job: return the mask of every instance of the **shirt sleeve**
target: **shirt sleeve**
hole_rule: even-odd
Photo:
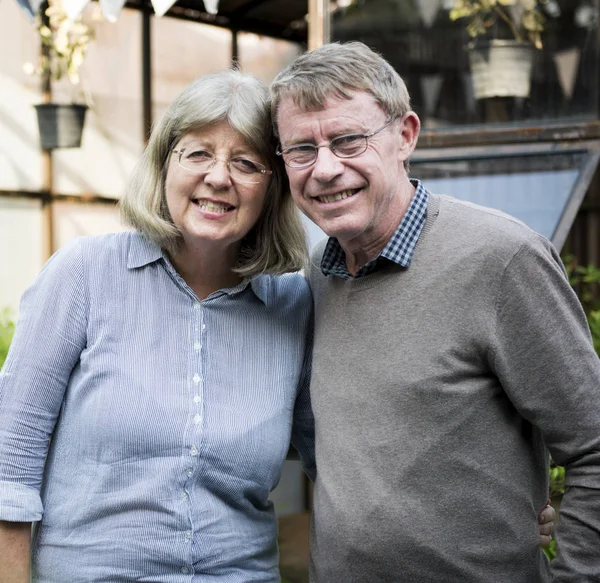
[[[558,549],[557,557],[552,563],[555,583],[578,582],[595,579],[600,571],[600,439],[600,361],[595,353],[584,312],[566,277],[559,255],[548,241],[540,237],[522,246],[506,268],[497,298],[496,327],[494,338],[493,362],[496,373],[509,397],[524,418],[540,429],[545,442],[555,461],[566,468],[566,492],[562,501],[556,536]]]
[[[43,511],[40,495],[46,453],[72,371],[86,343],[87,304],[81,246],[78,240],[51,256],[32,286],[23,294],[16,331],[6,360],[0,374],[0,520],[30,522],[41,520]]]
[[[304,471],[313,482],[316,478],[315,445],[315,426],[310,397],[310,384],[314,327],[313,320],[313,311],[311,306],[309,321],[307,326],[305,350],[300,378],[300,382],[295,404],[291,443],[300,456]]]

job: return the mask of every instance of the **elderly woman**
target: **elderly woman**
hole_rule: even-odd
[[[54,255],[23,298],[18,329],[0,380],[0,581],[29,581],[29,525],[37,522],[31,543],[32,579],[41,582],[278,582],[277,523],[268,493],[277,485],[290,440],[303,456],[308,473],[313,473],[313,425],[308,390],[312,305],[307,283],[297,272],[305,260],[304,234],[290,197],[272,139],[266,88],[256,79],[233,71],[204,77],[188,87],[169,108],[155,129],[120,206],[125,220],[136,231],[78,239]]]

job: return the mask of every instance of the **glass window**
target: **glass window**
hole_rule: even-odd
[[[560,118],[573,119],[593,119],[598,117],[599,89],[598,71],[599,61],[598,22],[599,0],[544,0],[535,2],[544,23],[540,39],[543,46],[538,50],[528,41],[515,48],[511,42],[517,38],[500,17],[481,35],[476,37],[475,49],[467,48],[473,41],[467,30],[472,21],[468,18],[450,19],[451,9],[461,3],[454,0],[339,0],[331,3],[331,36],[334,41],[359,40],[382,53],[406,81],[414,107],[427,128],[443,127],[464,124],[535,121]],[[495,70],[481,78],[478,73],[487,63],[506,64],[506,74]],[[509,86],[488,86],[487,81],[496,81],[508,78]],[[505,7],[513,21],[518,21],[518,9]]]
[[[550,239],[558,248],[562,246],[587,189],[600,156],[599,145],[595,142],[558,150],[550,146],[543,149],[539,146],[497,147],[473,150],[469,148],[417,152],[411,162],[411,173],[423,181],[427,188],[433,192],[447,194],[457,198],[503,211],[523,221],[536,231]]]

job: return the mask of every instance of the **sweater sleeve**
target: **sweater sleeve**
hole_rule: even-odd
[[[47,449],[62,403],[71,372],[85,346],[87,313],[81,245],[78,241],[56,253],[46,264],[35,282],[23,295],[17,327],[6,361],[0,373],[0,493],[0,520],[31,522],[40,520],[43,513],[40,491]]]
[[[559,523],[556,534],[558,554],[552,565],[555,583],[577,582],[596,580],[600,571],[600,439],[600,361],[594,350],[584,312],[567,279],[558,253],[546,239],[536,237],[521,246],[506,268],[497,298],[496,322],[492,354],[493,366],[508,396],[524,418],[539,429],[554,460],[566,468],[566,492],[561,505]]]

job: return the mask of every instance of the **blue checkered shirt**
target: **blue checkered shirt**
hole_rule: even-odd
[[[409,266],[419,237],[426,220],[429,192],[419,180],[410,180],[416,189],[415,193],[407,210],[401,222],[393,235],[379,255],[364,266],[353,277],[347,270],[344,252],[336,238],[329,238],[321,262],[321,269],[324,275],[333,275],[347,279],[362,277],[375,271],[387,260],[406,268]]]

